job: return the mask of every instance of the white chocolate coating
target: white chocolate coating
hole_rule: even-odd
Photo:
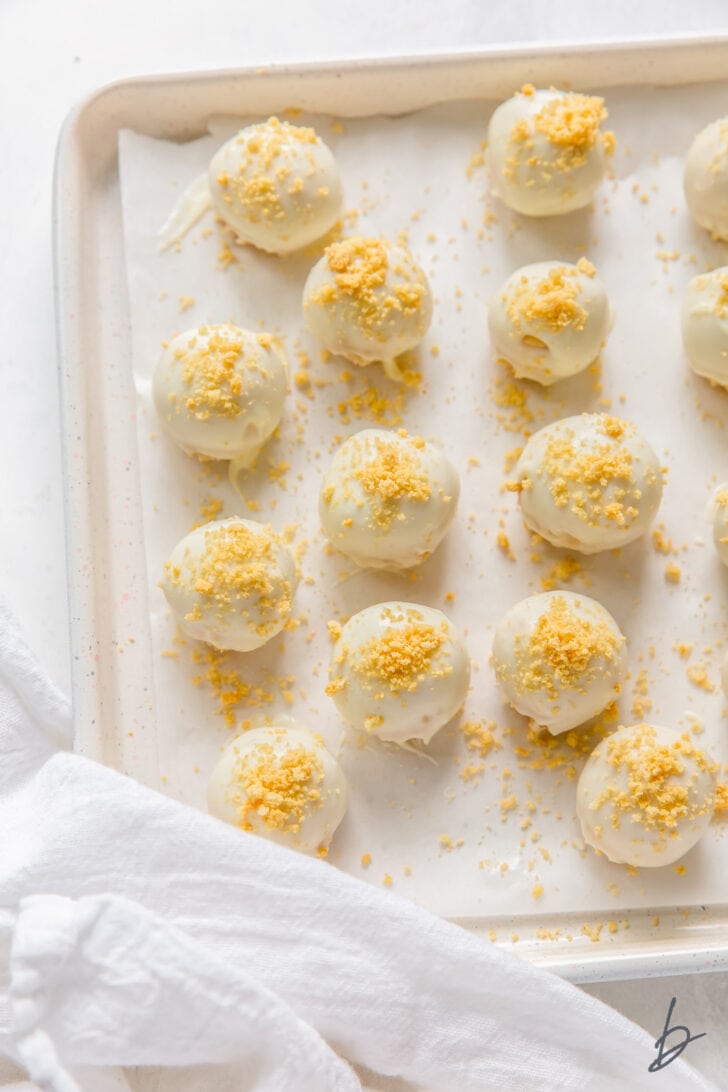
[[[591,847],[604,853],[611,861],[641,867],[657,867],[672,864],[690,850],[706,830],[712,815],[718,768],[709,756],[695,746],[689,733],[647,724],[621,728],[598,744],[583,769],[577,785],[576,808],[584,839]]]
[[[607,115],[601,99],[558,90],[525,89],[501,104],[491,116],[488,133],[488,160],[492,190],[510,208],[525,215],[536,217],[558,215],[582,208],[591,201],[605,174],[607,160],[614,147],[613,134],[600,132],[599,125]]]
[[[327,689],[343,719],[350,725],[384,740],[404,745],[410,740],[419,739],[427,743],[454,715],[464,702],[469,688],[470,661],[462,639],[447,618],[438,610],[412,603],[388,602],[369,607],[352,616],[343,627],[335,647],[329,670],[330,683]]]
[[[280,537],[267,525],[234,517],[205,524],[192,531],[178,543],[165,566],[161,587],[183,630],[190,636],[221,649],[248,651],[258,648],[280,632],[290,615],[297,579],[295,560]]]
[[[713,122],[697,134],[687,154],[684,173],[684,190],[687,204],[691,214],[698,224],[720,239],[728,239],[728,116]]]
[[[494,670],[508,701],[517,711],[557,734],[575,728],[596,715],[617,698],[626,672],[625,639],[612,615],[595,599],[567,591],[551,591],[529,597],[519,602],[502,618],[495,631],[492,653]]]
[[[718,557],[722,564],[728,566],[728,484],[723,484],[717,491],[713,499],[712,508],[713,541]]]
[[[155,407],[166,432],[184,451],[217,459],[243,460],[251,464],[280,421],[288,383],[286,360],[275,339],[269,334],[257,334],[227,324],[207,325],[176,335],[163,350],[153,377],[153,395]]]
[[[211,161],[208,178],[213,207],[223,220],[234,229],[240,240],[270,253],[284,254],[301,249],[325,235],[335,224],[341,210],[342,194],[338,168],[332,153],[311,128],[295,126],[274,117],[244,128],[219,149]]]
[[[516,376],[549,385],[579,373],[595,360],[608,336],[611,325],[611,311],[605,287],[594,275],[594,266],[582,259],[577,265],[556,261],[541,262],[521,267],[509,277],[490,301],[488,315],[490,337],[496,353],[510,364]]]
[[[295,722],[283,717],[275,720],[272,726],[251,729],[233,739],[225,748],[210,776],[208,787],[208,811],[214,816],[239,828],[306,853],[324,856],[334,833],[344,816],[347,804],[347,785],[341,767],[323,744],[321,738]]]
[[[662,472],[657,456],[632,423],[607,415],[586,413],[557,421],[539,430],[528,439],[515,469],[515,481],[510,487],[518,491],[523,517],[528,527],[556,546],[565,547],[587,554],[620,547],[639,537],[648,530],[658,510],[662,495]]]
[[[435,550],[445,535],[455,514],[460,489],[458,473],[438,446],[406,434],[380,429],[366,429],[351,436],[340,446],[323,478],[319,506],[322,529],[332,544],[362,567],[404,569],[421,563]]]
[[[401,378],[395,358],[419,344],[427,332],[432,317],[432,301],[426,277],[407,249],[384,240],[356,236],[331,245],[310,272],[304,288],[303,305],[304,320],[311,333],[332,353],[342,355],[359,366],[381,361],[391,379]]]
[[[728,266],[724,266],[695,277],[688,284],[681,311],[682,334],[685,351],[693,371],[697,374],[728,389]]]

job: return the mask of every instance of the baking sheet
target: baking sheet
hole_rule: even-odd
[[[205,776],[230,733],[208,681],[202,646],[176,643],[176,628],[157,585],[163,562],[178,538],[222,500],[221,516],[237,513],[295,528],[304,578],[296,598],[297,628],[253,655],[229,657],[217,668],[236,671],[254,692],[235,712],[243,720],[280,709],[316,727],[339,754],[351,787],[351,807],[332,847],[331,862],[375,883],[385,883],[442,915],[473,918],[603,912],[618,932],[621,911],[640,906],[698,905],[728,901],[721,828],[714,828],[683,862],[685,869],[629,872],[585,852],[573,813],[574,780],[584,756],[565,743],[543,745],[529,738],[525,720],[503,707],[488,664],[493,626],[509,605],[550,579],[562,586],[553,566],[569,554],[529,542],[512,497],[502,491],[508,452],[522,444],[525,432],[569,413],[610,407],[639,425],[669,468],[660,521],[678,553],[665,555],[649,539],[614,554],[583,559],[567,585],[604,601],[629,637],[631,675],[615,726],[641,713],[663,723],[702,728],[700,741],[726,762],[724,701],[717,682],[724,642],[727,575],[714,557],[703,512],[714,485],[725,478],[726,396],[687,373],[679,336],[680,290],[694,273],[728,261],[728,250],[691,225],[681,197],[681,159],[695,131],[728,110],[728,88],[725,84],[675,90],[611,89],[606,98],[619,143],[612,178],[599,193],[593,210],[545,222],[528,222],[487,198],[481,146],[493,102],[437,107],[406,117],[342,121],[303,115],[331,145],[342,168],[349,231],[395,236],[403,231],[430,279],[436,300],[434,324],[419,356],[420,385],[397,389],[375,367],[359,371],[334,358],[325,362],[301,327],[300,290],[317,253],[282,259],[235,247],[209,216],[173,252],[159,255],[155,235],[178,196],[236,124],[215,123],[215,136],[181,145],[122,132],[119,151],[138,401],[138,435],[154,661],[157,742],[164,790],[195,806],[204,806]],[[330,647],[325,622],[392,597],[440,606],[464,632],[474,661],[473,687],[462,717],[436,736],[423,757],[346,736],[324,691]],[[199,323],[229,320],[282,334],[296,379],[278,438],[264,450],[257,473],[247,481],[245,510],[218,470],[182,456],[160,432],[149,398],[150,377],[163,339]],[[364,574],[325,547],[314,516],[320,476],[339,440],[371,423],[374,410],[381,420],[442,441],[463,478],[459,515],[441,549],[413,575]],[[486,331],[486,300],[514,267],[553,256],[571,261],[586,252],[610,291],[617,319],[599,368],[545,393],[513,380],[492,358]],[[697,687],[687,675],[703,664],[711,690]],[[680,566],[680,583],[665,581],[666,563]],[[500,530],[508,536],[509,550],[497,545]],[[673,648],[692,645],[687,659]],[[481,756],[490,731],[495,744]]]

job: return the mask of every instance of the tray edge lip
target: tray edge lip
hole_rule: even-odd
[[[689,35],[677,33],[660,36],[641,36],[633,38],[606,37],[584,42],[567,39],[544,42],[523,42],[495,43],[477,48],[465,47],[444,52],[436,49],[414,53],[385,53],[309,61],[281,61],[215,69],[178,70],[170,72],[139,74],[113,80],[92,90],[70,108],[59,131],[54,172],[54,196],[59,160],[72,132],[103,99],[145,86],[152,88],[168,86],[178,83],[195,84],[252,77],[276,78],[284,75],[306,77],[320,73],[334,74],[340,71],[374,72],[381,69],[410,68],[458,63],[475,65],[490,60],[509,60],[556,57],[560,55],[575,55],[583,52],[609,54],[624,52],[652,54],[670,48],[680,51],[697,48],[728,49],[728,29],[717,28],[714,32],[702,31]]]

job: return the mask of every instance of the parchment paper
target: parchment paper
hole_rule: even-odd
[[[523,444],[525,433],[564,415],[607,408],[636,422],[669,468],[660,522],[678,552],[661,554],[649,537],[616,553],[580,559],[581,571],[553,582],[597,597],[613,612],[629,639],[630,673],[614,726],[644,718],[674,726],[703,728],[698,739],[724,763],[728,758],[725,703],[717,670],[725,647],[728,575],[715,556],[704,511],[716,484],[728,477],[728,395],[691,375],[682,351],[679,324],[681,293],[690,276],[728,261],[728,246],[713,242],[690,221],[682,196],[682,158],[697,129],[728,111],[728,86],[673,90],[621,89],[606,96],[618,144],[613,173],[590,210],[546,221],[528,221],[487,197],[487,176],[479,154],[493,102],[435,108],[398,119],[335,120],[302,115],[336,151],[345,187],[345,230],[393,237],[404,231],[433,285],[436,317],[415,365],[422,375],[420,387],[397,388],[376,366],[359,370],[334,357],[325,362],[302,326],[300,290],[320,250],[282,259],[234,245],[209,213],[173,252],[159,254],[155,235],[181,193],[227,136],[252,117],[213,123],[214,135],[182,145],[123,132],[120,155],[139,423],[138,433],[154,652],[158,745],[166,792],[204,809],[206,777],[229,733],[211,684],[190,681],[207,670],[202,646],[175,643],[176,626],[157,585],[165,558],[212,498],[223,501],[219,515],[239,514],[294,528],[304,574],[295,603],[296,628],[254,654],[230,656],[219,670],[236,670],[254,693],[234,710],[236,723],[280,709],[322,732],[348,775],[352,802],[328,858],[332,863],[376,884],[384,882],[442,915],[468,917],[602,911],[614,918],[627,907],[701,904],[728,900],[727,843],[717,825],[684,860],[684,875],[671,868],[630,873],[584,849],[574,811],[574,779],[586,756],[562,741],[551,749],[529,740],[526,721],[503,705],[488,661],[494,624],[511,604],[541,587],[565,552],[529,542],[513,496],[503,491],[507,452]],[[465,632],[474,667],[472,688],[463,715],[436,736],[423,757],[346,734],[324,689],[331,646],[325,622],[394,597],[439,607]],[[150,379],[163,339],[201,323],[226,321],[283,335],[294,380],[279,435],[265,449],[240,501],[226,481],[223,465],[203,465],[179,452],[161,432],[150,399]],[[402,426],[443,443],[462,476],[460,513],[440,550],[418,570],[402,576],[360,572],[341,555],[328,553],[315,516],[321,473],[341,439],[374,423]],[[487,335],[486,301],[509,273],[524,263],[556,257],[573,261],[587,254],[608,287],[617,318],[600,366],[545,393],[513,379],[493,358]],[[491,726],[496,745],[483,756],[462,728],[468,721]],[[686,673],[703,664],[711,690],[694,685]],[[680,582],[666,581],[667,563],[680,566]],[[389,402],[372,406],[377,392]]]

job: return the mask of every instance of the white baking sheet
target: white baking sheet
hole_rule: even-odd
[[[670,469],[660,521],[679,554],[667,557],[649,539],[613,554],[585,559],[569,586],[604,601],[629,637],[631,674],[618,721],[632,722],[634,697],[653,702],[646,716],[671,725],[703,724],[701,740],[722,762],[728,761],[725,712],[717,668],[725,645],[728,575],[714,556],[703,514],[715,483],[727,479],[728,397],[689,374],[680,346],[679,309],[682,287],[695,273],[728,261],[728,246],[712,242],[689,221],[681,191],[681,159],[695,131],[728,110],[728,85],[671,90],[620,89],[605,96],[619,144],[613,171],[591,210],[546,222],[528,221],[486,198],[487,178],[477,155],[494,103],[470,103],[427,110],[407,117],[342,121],[303,115],[333,147],[342,170],[350,231],[394,236],[403,230],[431,281],[436,301],[434,323],[418,359],[423,385],[400,392],[376,367],[359,371],[334,358],[325,363],[303,329],[299,308],[302,285],[317,254],[279,259],[231,246],[237,262],[220,269],[221,246],[230,242],[208,214],[175,251],[159,255],[155,235],[180,194],[235,125],[215,123],[215,136],[180,145],[122,132],[120,158],[136,384],[139,395],[138,432],[154,657],[157,739],[164,792],[203,808],[207,772],[230,734],[210,685],[191,682],[206,669],[192,661],[202,646],[175,643],[176,628],[157,585],[164,559],[212,496],[223,501],[222,515],[241,514],[294,528],[304,576],[296,598],[297,628],[251,656],[231,655],[227,665],[273,699],[236,708],[238,721],[280,709],[321,730],[350,778],[351,805],[330,853],[330,862],[378,885],[391,877],[392,888],[443,915],[471,918],[601,912],[620,930],[619,911],[642,906],[687,906],[728,901],[723,832],[715,827],[684,861],[685,870],[628,871],[584,851],[574,815],[574,781],[584,757],[563,742],[549,752],[528,740],[526,722],[502,705],[488,662],[493,626],[510,604],[539,587],[564,552],[530,544],[512,495],[503,492],[505,453],[523,443],[523,432],[570,413],[607,407],[637,422]],[[441,549],[410,576],[360,573],[343,556],[328,554],[315,517],[320,474],[340,439],[373,423],[369,411],[341,413],[340,404],[372,387],[391,400],[385,421],[442,441],[462,475],[459,516]],[[330,648],[325,622],[393,597],[440,606],[465,633],[474,664],[473,684],[463,716],[434,738],[425,758],[346,736],[324,689]],[[185,328],[225,320],[282,334],[294,373],[307,353],[311,388],[293,386],[279,437],[267,447],[245,490],[256,511],[237,499],[220,470],[184,457],[161,433],[149,398],[149,382],[162,340]],[[486,300],[515,267],[551,257],[574,260],[583,253],[594,261],[610,292],[617,318],[597,376],[590,372],[547,393],[514,382],[493,359],[486,331]],[[499,747],[488,752],[481,777],[465,782],[460,774],[482,756],[467,747],[463,722],[492,722]],[[703,664],[714,690],[695,687],[685,670]],[[499,403],[514,388],[525,393],[525,410]],[[681,566],[681,582],[665,582],[666,562]],[[506,530],[515,560],[497,546],[498,531]],[[677,643],[693,645],[687,660],[672,648]]]

